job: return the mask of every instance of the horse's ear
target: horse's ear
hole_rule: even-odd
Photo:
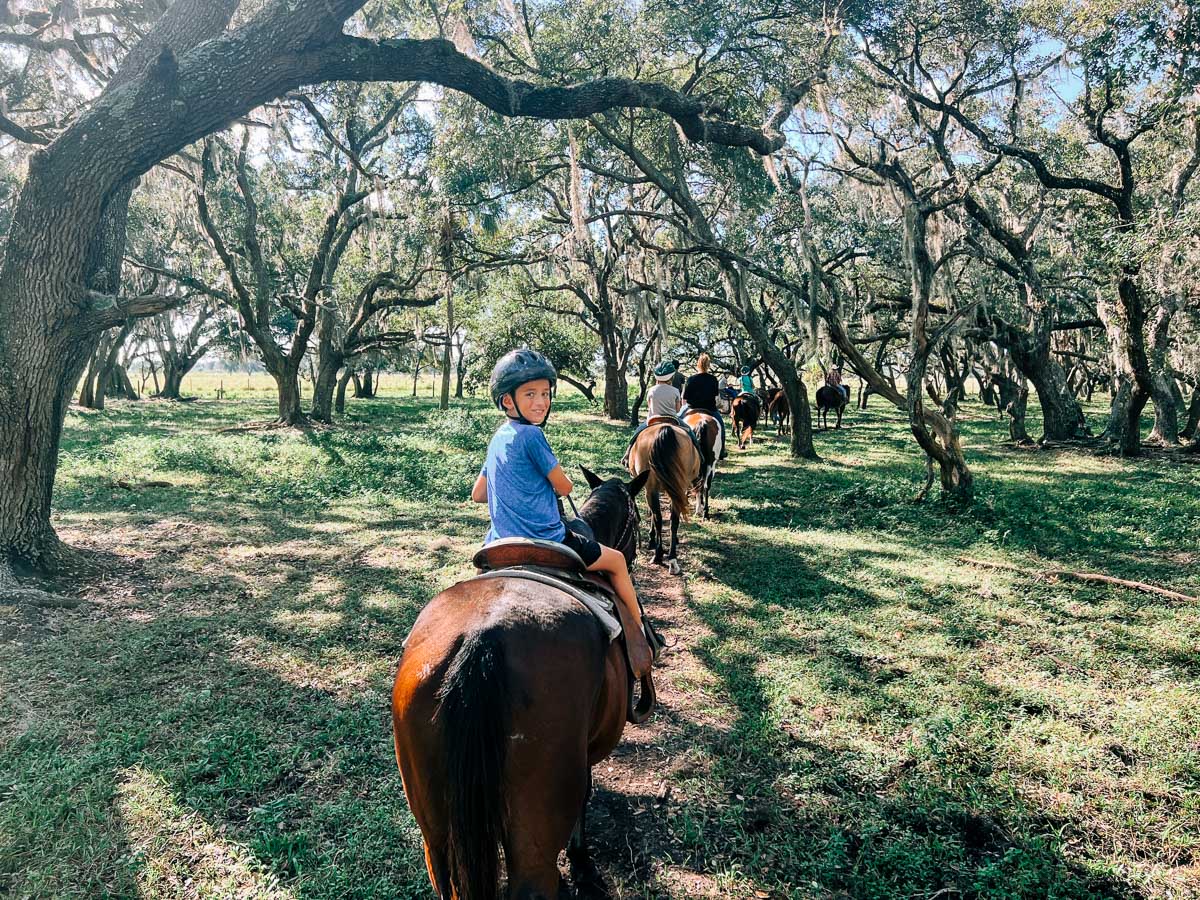
[[[648,468],[638,475],[634,477],[628,485],[628,489],[631,497],[636,497],[638,493],[642,490],[652,470]]]
[[[581,465],[581,469],[590,488],[593,490],[597,489],[604,483],[602,479],[586,467]]]

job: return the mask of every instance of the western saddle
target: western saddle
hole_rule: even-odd
[[[628,641],[648,641],[647,636],[636,627],[606,578],[588,571],[580,556],[567,545],[551,541],[522,538],[505,538],[484,546],[473,556],[473,562],[479,571],[478,578],[511,577],[534,581],[556,588],[569,595],[591,612],[606,633],[610,641],[620,639],[628,676],[628,721],[637,725],[647,720],[655,704],[656,694],[651,671],[640,679],[640,699],[634,702],[635,681],[629,661]]]

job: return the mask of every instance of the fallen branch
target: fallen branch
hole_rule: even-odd
[[[161,488],[173,486],[171,482],[162,480],[155,480],[135,481],[121,478],[112,482],[113,486],[122,488],[128,490],[135,490],[147,488]]]
[[[1050,569],[1033,573],[1035,578],[1062,578],[1089,583],[1109,584],[1156,595],[1183,602],[1200,603],[1200,597],[1196,597],[1144,582],[1128,580],[1097,573],[1078,572],[1064,569]],[[1012,564],[981,560],[963,556],[958,559],[965,563],[980,567],[1007,571],[1024,575],[1029,574],[1027,570]]]

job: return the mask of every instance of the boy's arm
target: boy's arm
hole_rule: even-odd
[[[485,473],[481,473],[478,477],[472,489],[471,496],[471,500],[477,503],[483,503],[487,502],[487,478]]]
[[[557,496],[566,496],[571,493],[573,486],[572,482],[566,474],[561,465],[556,465],[548,474],[548,478]]]

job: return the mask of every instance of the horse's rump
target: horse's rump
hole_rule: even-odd
[[[707,458],[705,462],[711,466],[715,460],[716,454],[716,442],[720,432],[720,427],[715,418],[708,413],[694,411],[688,413],[684,420],[691,426],[700,444],[704,448]]]
[[[630,462],[635,475],[649,468],[652,473],[646,488],[648,494],[667,493],[673,508],[684,520],[688,521],[688,493],[699,475],[701,463],[691,438],[685,434],[680,426],[661,425],[652,433],[649,428],[639,436],[630,455]]]
[[[428,844],[431,876],[448,891],[452,881],[460,898],[493,900],[497,895],[500,844],[506,847],[514,828],[525,834],[540,811],[523,811],[526,795],[537,796],[531,772],[551,783],[561,768],[565,781],[580,781],[578,798],[562,798],[563,803],[576,803],[567,816],[571,822],[578,816],[586,791],[586,773],[593,751],[607,755],[619,738],[625,718],[626,685],[606,682],[628,676],[609,659],[622,663],[618,644],[610,644],[594,616],[567,593],[533,582],[494,578],[462,582],[436,596],[419,616],[406,644],[393,689],[392,708],[396,753],[409,802]],[[588,755],[570,753],[572,747],[587,748]]]
[[[733,414],[748,427],[754,427],[757,423],[760,412],[759,398],[755,395],[747,393],[734,398],[732,405]]]
[[[817,404],[819,408],[830,409],[835,409],[846,406],[849,400],[848,395],[848,391],[844,391],[839,387],[827,384],[820,387],[817,392],[816,397]]]

